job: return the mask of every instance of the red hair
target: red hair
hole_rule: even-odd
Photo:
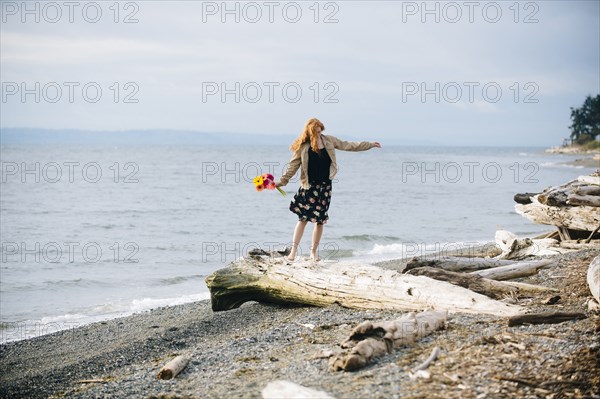
[[[318,134],[316,131],[316,127],[320,127],[322,131],[326,129],[325,128],[321,121],[316,118],[310,118],[306,123],[301,133],[295,141],[291,144],[290,149],[293,151],[297,151],[305,142],[310,141],[310,145],[313,151],[320,154],[320,150],[318,147]]]

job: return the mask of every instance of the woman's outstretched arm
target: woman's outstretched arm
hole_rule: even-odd
[[[359,142],[347,141],[341,140],[333,136],[327,136],[331,138],[335,148],[340,150],[349,151],[365,151],[375,147],[381,148],[381,144],[378,142],[371,142],[365,141]]]

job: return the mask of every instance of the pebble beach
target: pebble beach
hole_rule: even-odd
[[[532,311],[576,311],[588,313],[586,319],[555,324],[508,327],[505,319],[491,316],[450,314],[445,328],[411,345],[379,358],[362,370],[355,372],[332,372],[320,354],[328,350],[336,351],[355,325],[366,320],[389,320],[399,317],[403,312],[354,310],[333,306],[323,308],[278,305],[249,302],[236,309],[224,312],[212,312],[209,300],[163,308],[3,345],[0,356],[2,368],[0,395],[4,398],[261,398],[261,390],[272,380],[286,380],[325,392],[336,398],[495,398],[499,397],[520,398],[597,397],[600,393],[600,316],[587,311],[586,303],[590,296],[585,280],[587,267],[592,259],[600,254],[600,248],[557,256],[555,265],[524,281],[559,288],[560,300],[552,305],[543,305],[545,298],[505,299],[528,307]],[[175,379],[157,380],[157,373],[164,364],[177,355],[189,356],[190,363]],[[429,368],[431,375],[428,379],[411,379],[410,369],[425,360],[436,345],[441,349],[440,356]],[[394,268],[393,261],[382,266]]]

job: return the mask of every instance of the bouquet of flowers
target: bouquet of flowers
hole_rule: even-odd
[[[261,191],[265,189],[274,190],[272,189],[277,189],[281,194],[285,196],[286,192],[281,189],[280,187],[276,187],[276,183],[274,181],[274,176],[270,174],[266,173],[262,175],[256,176],[253,180],[253,182],[257,191]]]

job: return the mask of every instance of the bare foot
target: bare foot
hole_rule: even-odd
[[[296,257],[296,251],[292,249],[289,255],[287,256],[287,260],[290,261],[294,261]]]

